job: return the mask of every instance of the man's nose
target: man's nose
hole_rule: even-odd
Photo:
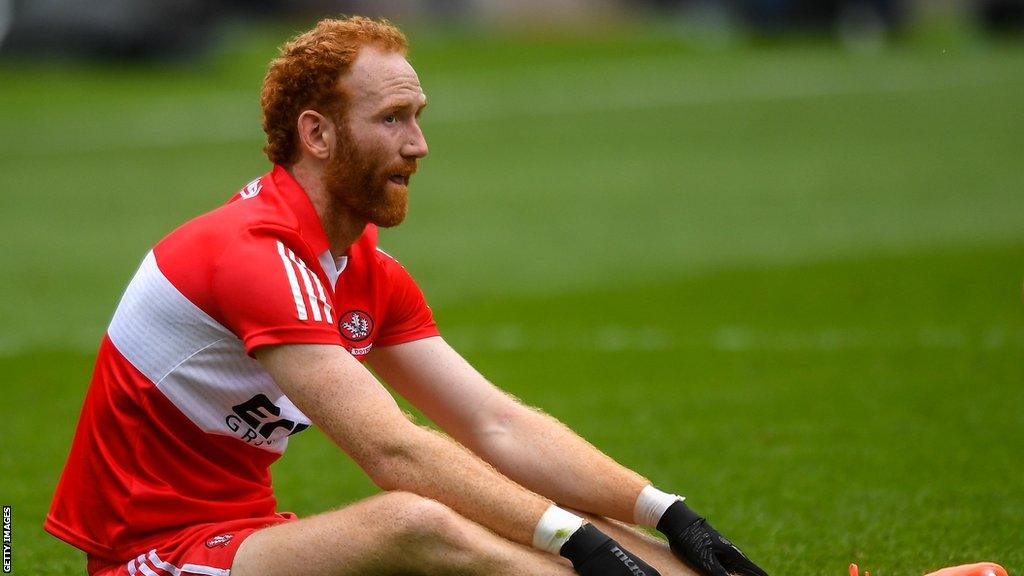
[[[403,146],[401,152],[402,156],[408,158],[421,158],[426,156],[429,150],[423,133],[418,124],[414,122],[411,125],[411,130],[408,136],[408,140]]]

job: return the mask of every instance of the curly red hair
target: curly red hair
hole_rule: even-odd
[[[338,84],[338,80],[349,68],[363,46],[374,45],[384,50],[405,53],[408,47],[407,39],[399,29],[386,20],[376,20],[358,16],[341,19],[323,19],[312,29],[294,38],[282,46],[278,57],[271,62],[264,80],[261,95],[261,104],[263,115],[263,130],[268,135],[264,151],[271,162],[288,166],[298,160],[296,120],[302,111],[311,109],[341,121],[344,117],[346,96]]]

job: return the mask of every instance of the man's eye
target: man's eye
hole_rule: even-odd
[[[395,114],[390,114],[384,117],[384,122],[389,124],[397,122],[397,118]]]

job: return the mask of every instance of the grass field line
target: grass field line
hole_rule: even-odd
[[[652,66],[648,60],[633,64],[637,82],[616,82],[617,89],[592,89],[607,86],[599,74],[583,75],[578,92],[567,90],[565,82],[542,81],[546,73],[554,77],[555,72],[537,72],[518,85],[520,91],[510,94],[483,88],[487,81],[466,82],[466,78],[456,79],[447,87],[442,77],[434,83],[445,87],[428,112],[424,124],[430,126],[536,117],[541,118],[568,114],[617,113],[651,109],[780,102],[813,98],[883,95],[998,85],[1001,80],[982,74],[964,74],[939,78],[919,74],[886,79],[873,83],[852,81],[848,78],[786,79],[763,75],[751,77],[741,85],[706,88],[668,85],[657,89],[636,89],[636,85],[660,86],[657,75],[674,73],[671,67]],[[94,109],[87,118],[70,119],[50,116],[31,122],[32,130],[21,130],[17,123],[9,123],[0,134],[0,155],[51,155],[55,153],[90,153],[127,149],[256,142],[262,139],[257,107],[235,90],[201,96],[148,99],[135,105],[119,106],[117,110]]]

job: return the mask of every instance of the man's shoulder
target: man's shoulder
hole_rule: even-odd
[[[229,235],[253,228],[278,228],[288,230],[298,230],[299,224],[294,213],[280,197],[276,190],[269,173],[250,181],[232,194],[227,202],[185,223],[172,233],[187,232],[199,232],[214,235]]]
[[[158,258],[166,252],[187,253],[192,261],[209,259],[228,247],[254,238],[254,234],[278,234],[284,237],[298,236],[299,224],[295,215],[277,193],[269,173],[247,183],[235,192],[227,202],[182,224],[162,239],[155,248]]]
[[[299,232],[299,224],[293,212],[274,192],[269,174],[241,186],[228,202],[184,223],[162,239],[153,249],[155,260],[162,274],[180,291],[194,301],[207,299],[216,288],[216,279],[225,276],[246,278],[257,283],[262,275],[271,273],[281,266],[280,258],[291,256],[308,261],[316,259]]]
[[[373,257],[378,266],[379,266],[390,275],[406,276],[409,274],[402,262],[388,250],[374,244],[373,249]]]

